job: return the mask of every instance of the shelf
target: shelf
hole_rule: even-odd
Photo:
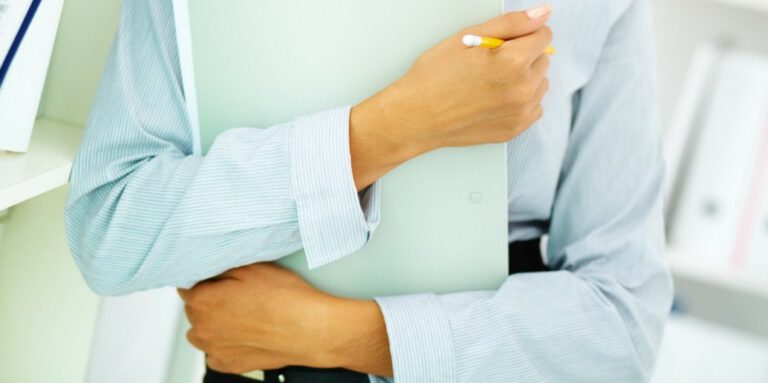
[[[72,165],[82,134],[82,128],[48,119],[42,118],[36,122],[28,153],[16,153],[0,152],[0,211],[6,209],[67,184]]]
[[[768,299],[768,278],[761,280],[738,273],[734,272],[726,272],[713,269],[695,262],[695,258],[670,248],[667,252],[667,261],[674,275],[681,278],[692,280],[722,289],[752,295],[764,299]]]
[[[768,12],[768,1],[764,0],[707,0],[707,1],[721,4],[725,5],[732,6],[765,12]]]

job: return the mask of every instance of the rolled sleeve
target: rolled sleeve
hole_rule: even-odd
[[[443,305],[435,294],[422,294],[406,296],[377,298],[376,300],[383,312],[390,344],[395,381],[399,383],[450,382],[455,380],[455,363],[454,352],[448,315]]]
[[[352,172],[349,136],[349,120],[351,107],[344,107],[296,119],[292,124],[288,141],[292,195],[296,203],[301,236],[309,267],[314,268],[333,262],[358,250],[366,244],[378,224],[380,187],[378,182],[361,193],[357,192]]]

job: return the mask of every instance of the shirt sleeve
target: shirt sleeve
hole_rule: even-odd
[[[630,0],[611,28],[593,76],[577,97],[577,109],[551,218],[547,256],[552,272],[511,275],[499,290],[437,296],[432,294],[377,299],[385,318],[393,361],[395,380],[399,383],[432,382],[604,382],[638,382],[649,381],[672,297],[671,277],[663,261],[664,247],[662,200],[663,164],[655,113],[655,63],[648,0]]]
[[[170,285],[186,287],[235,267],[259,261],[271,261],[304,248],[310,267],[324,265],[363,247],[378,222],[378,184],[358,195],[352,175],[349,147],[349,107],[326,111],[265,129],[233,128],[218,136],[206,156],[193,155],[193,137],[182,86],[171,1],[124,1],[119,28],[73,170],[66,210],[66,225],[71,251],[87,282],[98,293],[112,295]]]

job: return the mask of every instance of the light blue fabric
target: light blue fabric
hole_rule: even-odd
[[[509,240],[531,239],[548,233],[547,262],[556,271],[511,276],[498,291],[480,291],[438,296],[433,294],[379,298],[389,335],[397,383],[450,382],[636,382],[649,380],[672,296],[671,280],[663,261],[664,245],[662,199],[663,170],[655,110],[655,61],[648,0],[555,0],[552,21],[559,53],[553,59],[544,119],[509,144]],[[187,286],[238,265],[277,259],[303,247],[311,264],[322,265],[354,252],[366,242],[378,220],[378,184],[361,196],[354,191],[348,152],[348,107],[323,112],[264,130],[244,128],[231,129],[219,137],[206,157],[192,156],[192,137],[181,85],[171,1],[125,0],[118,34],[73,172],[67,211],[67,228],[73,254],[91,288],[102,294],[119,294],[166,285]],[[510,8],[526,8],[534,1],[508,1]]]

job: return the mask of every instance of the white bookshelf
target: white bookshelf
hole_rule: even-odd
[[[82,134],[82,128],[42,117],[36,123],[28,153],[18,153],[0,152],[0,184],[0,211],[4,210],[67,184],[72,165]]]
[[[691,280],[720,289],[738,293],[746,294],[768,300],[768,276],[762,280],[736,272],[731,272],[714,269],[697,262],[695,257],[684,253],[675,249],[668,249],[667,254],[667,261],[675,277]]]

